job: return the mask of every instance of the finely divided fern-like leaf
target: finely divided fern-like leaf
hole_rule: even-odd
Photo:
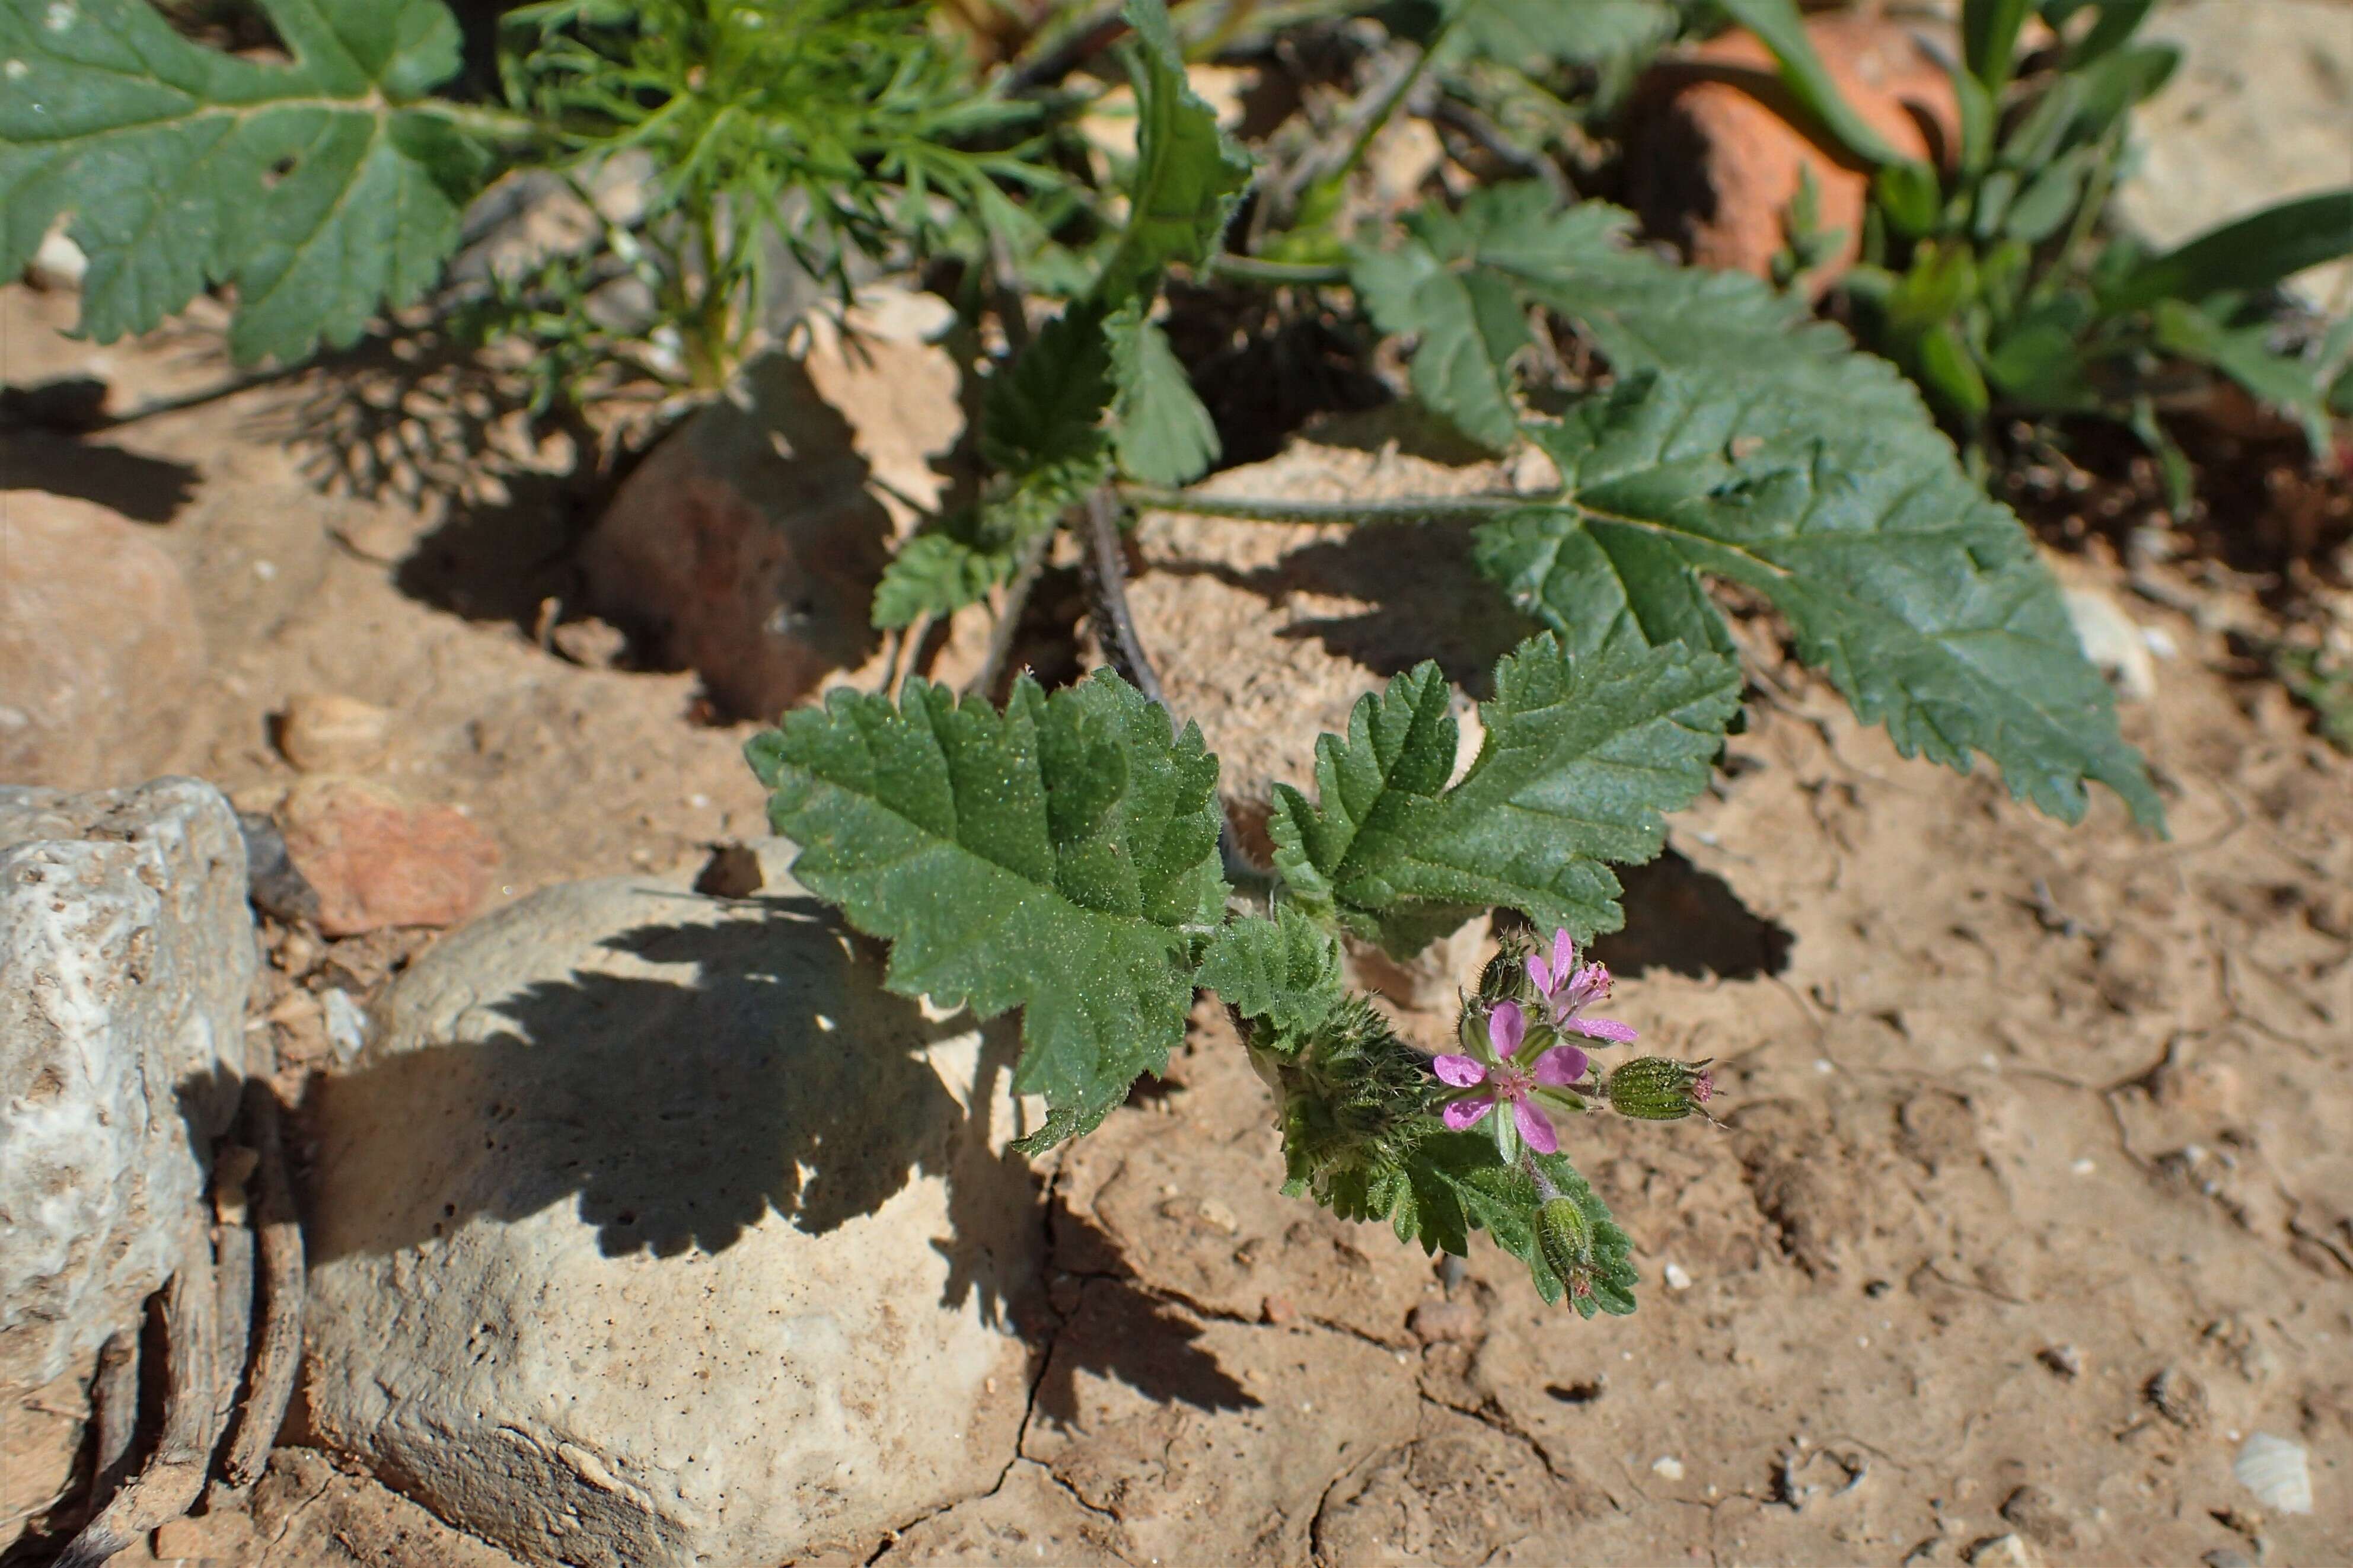
[[[1022,1007],[1024,1047],[1014,1079],[1018,1090],[1046,1095],[1056,1132],[1083,1132],[1120,1102],[1139,1074],[1160,1071],[1182,1033],[1193,990],[1193,944],[1221,921],[1226,890],[1218,855],[1217,763],[1192,726],[1172,739],[1166,712],[1107,671],[1049,697],[1028,677],[1018,680],[1003,713],[922,680],[910,681],[900,703],[839,688],[822,709],[797,711],[747,747],[755,773],[772,788],[771,822],[801,847],[793,872],[811,891],[840,907],[855,928],[892,942],[887,987],[987,1017]]]
[[[2016,519],[1968,479],[1939,437],[1932,448],[1917,440],[1908,408],[1873,418],[1827,415],[1800,382],[1667,373],[1635,377],[1575,408],[1561,424],[1532,430],[1563,473],[1562,492],[1480,529],[1477,562],[1519,606],[1578,650],[1726,644],[1726,634],[1700,579],[1732,580],[1766,596],[1788,622],[1805,661],[1821,668],[1865,721],[1883,722],[1899,749],[1966,771],[1978,751],[2000,766],[2013,794],[2069,822],[2082,816],[2086,778],[2114,788],[2145,826],[2162,830],[2163,810],[2138,755],[2118,735],[2111,691],[2082,654],[2052,578]]]
[[[1738,700],[1737,671],[1727,658],[1677,643],[1653,648],[1623,642],[1573,653],[1548,633],[1531,639],[1496,665],[1494,695],[1479,709],[1486,740],[1470,771],[1450,788],[1457,737],[1443,675],[1429,662],[1393,679],[1385,693],[1364,697],[1351,714],[1348,737],[1318,739],[1315,801],[1280,784],[1271,824],[1278,868],[1303,907],[1406,954],[1490,906],[1516,908],[1545,928],[1567,927],[1582,937],[1620,925],[1619,882],[1603,862],[1641,863],[1662,846],[1662,813],[1686,805],[1700,791]]]
[[[415,101],[459,69],[459,29],[441,0],[260,0],[294,57],[291,65],[256,64],[183,39],[147,0],[8,0],[0,17],[0,277],[19,269],[60,212],[89,260],[81,327],[100,342],[152,328],[212,282],[234,283],[239,295],[228,342],[238,360],[303,358],[322,337],[337,345],[353,342],[377,310],[411,302],[432,282],[458,239],[460,210],[485,174],[486,155],[446,117]]]

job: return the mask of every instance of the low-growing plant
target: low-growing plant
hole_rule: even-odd
[[[2189,463],[2159,418],[2166,407],[2205,395],[2219,374],[2303,426],[2316,456],[2329,453],[2330,394],[2353,345],[2344,333],[2284,333],[2268,293],[2294,272],[2353,252],[2353,188],[2284,201],[2152,256],[2134,238],[2100,230],[2109,195],[2131,160],[2130,111],[2162,88],[2180,63],[2176,47],[2138,38],[2152,0],[1965,0],[1959,22],[1963,57],[1950,71],[1959,109],[1959,141],[1947,167],[1908,160],[1894,152],[1838,95],[1789,0],[1722,0],[1777,53],[1786,83],[1825,131],[1876,170],[1860,266],[1841,281],[1862,342],[1903,366],[1973,447],[1993,420],[2095,416],[2125,424],[2165,460],[2178,506],[2189,499]]]
[[[1017,1086],[1046,1100],[1033,1153],[1096,1127],[1181,1039],[1198,990],[1218,995],[1275,1100],[1290,1191],[1455,1254],[1482,1228],[1583,1313],[1632,1310],[1630,1242],[1570,1163],[1577,1118],[1703,1116],[1718,1089],[1706,1064],[1634,1055],[1583,945],[1621,921],[1615,866],[1657,855],[1665,816],[1698,795],[1741,707],[1738,652],[1714,593],[1727,584],[1780,615],[1798,653],[1909,756],[1999,767],[2013,795],[2073,822],[2096,782],[2158,832],[2163,805],[2022,526],[1978,486],[1906,374],[1765,280],[1682,268],[1635,244],[1622,211],[1573,195],[1545,139],[1577,92],[1602,103],[1644,49],[1699,9],[1652,0],[1453,0],[1371,7],[1399,51],[1335,132],[1268,178],[1192,89],[1182,37],[1159,0],[1132,0],[1113,27],[1136,127],[1132,154],[1071,140],[1107,84],[1067,90],[1018,65],[984,79],[919,5],[828,0],[586,0],[527,6],[507,18],[494,103],[438,94],[459,71],[459,31],[440,0],[261,0],[291,60],[241,59],[190,42],[141,0],[59,0],[0,11],[0,268],[18,266],[59,213],[91,258],[83,326],[99,337],[149,326],[211,284],[235,287],[237,351],[292,360],[425,296],[459,242],[464,204],[502,170],[554,174],[602,216],[596,239],[452,304],[537,346],[551,397],[602,362],[708,390],[752,347],[779,274],[847,291],[865,267],[937,262],[969,325],[981,477],[968,503],[930,520],[898,549],[871,605],[912,663],[917,627],[994,600],[999,632],[977,690],[961,697],[919,678],[832,692],[750,745],[803,884],[891,947],[891,988],[1023,1021]],[[1222,818],[1217,757],[1159,702],[1146,635],[1124,613],[1118,527],[1150,509],[1318,524],[1445,523],[1496,591],[1491,613],[1516,644],[1484,683],[1478,758],[1457,776],[1454,695],[1434,664],[1398,676],[1313,747],[1314,791],[1275,790],[1271,866],[1250,864]],[[1923,175],[1881,176],[1877,341],[1952,408],[1926,344],[1949,341],[1988,376],[2031,328],[2062,327],[2094,367],[2142,353],[2168,300],[2241,334],[2247,292],[2312,254],[2302,219],[2258,262],[2199,248],[2092,268],[2032,237],[2048,207],[2084,227],[2123,110],[2042,110],[2048,95],[2137,92],[2121,0],[2069,46],[2084,58],[2010,86],[2018,5],[1967,7],[1977,137],[1918,226],[1885,216]],[[1541,479],[1482,494],[1313,504],[1183,489],[1219,458],[1219,430],[1161,321],[1172,272],[1311,300],[1410,351],[1410,387],[1434,415]],[[1422,202],[1396,224],[1344,230],[1349,173],[1385,120],[1422,89],[1520,177]],[[1496,910],[1511,916],[1442,1055],[1419,1050],[1342,979],[1344,941],[1406,955]],[[1065,690],[1000,677],[1022,597],[1062,538],[1085,562],[1108,668]],[[2012,292],[1975,290],[1913,332],[1897,302],[1953,255],[2000,274],[2026,247]],[[1787,5],[1723,0],[1771,42],[1832,129],[1854,118],[1814,80]],[[1526,384],[1554,336],[1579,340],[1609,376]],[[599,174],[642,153],[649,197],[622,216],[597,207]],[[2090,326],[2032,314],[2052,300],[2089,300]],[[635,317],[599,312],[602,291],[635,289]],[[1250,24],[1239,5],[1209,16],[1206,37]]]

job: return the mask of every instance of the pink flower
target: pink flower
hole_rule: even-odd
[[[1586,1053],[1576,1046],[1561,1045],[1540,1050],[1531,1048],[1542,1042],[1529,1040],[1525,1013],[1517,1002],[1496,1003],[1488,1016],[1486,1060],[1466,1054],[1440,1055],[1432,1067],[1440,1079],[1457,1089],[1484,1089],[1484,1092],[1460,1095],[1445,1103],[1441,1117],[1448,1128],[1461,1131],[1480,1123],[1500,1100],[1508,1101],[1518,1136],[1539,1153],[1556,1152],[1558,1138],[1548,1114],[1530,1098],[1541,1089],[1565,1089],[1583,1079],[1589,1063]]]
[[[1636,1030],[1622,1022],[1605,1018],[1586,1018],[1581,1016],[1587,1006],[1608,1000],[1612,980],[1605,964],[1595,963],[1577,968],[1576,942],[1566,929],[1556,931],[1549,961],[1542,954],[1531,954],[1526,961],[1528,973],[1538,993],[1547,1005],[1554,1028],[1611,1044],[1628,1044],[1639,1037]]]

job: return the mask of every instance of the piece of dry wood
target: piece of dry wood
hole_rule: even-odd
[[[98,1429],[90,1508],[100,1507],[124,1479],[131,1458],[138,1415],[141,1351],[141,1331],[135,1328],[114,1332],[101,1348],[92,1394]]]
[[[228,1486],[241,1489],[259,1479],[285,1415],[299,1368],[302,1342],[302,1308],[306,1289],[304,1249],[284,1152],[280,1107],[274,1089],[266,1080],[253,1079],[246,1087],[247,1133],[259,1157],[253,1196],[253,1216],[258,1230],[263,1295],[263,1321],[225,1472]]]
[[[115,1494],[56,1559],[56,1568],[95,1568],[146,1532],[185,1513],[202,1490],[219,1429],[215,1415],[218,1371],[218,1300],[208,1226],[200,1215],[190,1213],[179,1268],[166,1289],[164,1316],[170,1377],[162,1436],[153,1454],[137,1478]]]

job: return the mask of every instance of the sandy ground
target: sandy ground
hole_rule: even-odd
[[[1040,1179],[1056,1255],[1031,1415],[998,1490],[902,1530],[882,1563],[2192,1563],[2217,1550],[2288,1565],[2353,1562],[2353,761],[2321,745],[2275,688],[2237,678],[2222,635],[2110,579],[2120,603],[2173,641],[2155,701],[2126,712],[2168,795],[2172,841],[2141,837],[2109,799],[2073,830],[2010,802],[1997,783],[1905,762],[1799,668],[1768,664],[1712,796],[1673,821],[1671,858],[1629,880],[1632,924],[1604,949],[1621,976],[1618,1010],[1667,1052],[1720,1063],[1722,1125],[1581,1126],[1570,1146],[1637,1241],[1647,1290],[1638,1317],[1587,1322],[1541,1306],[1517,1266],[1482,1245],[1451,1278],[1413,1250],[1273,1194],[1281,1166],[1262,1089],[1208,1008],[1165,1087],[1124,1109]],[[697,865],[714,843],[759,831],[761,795],[737,757],[745,729],[702,721],[692,677],[580,668],[533,639],[537,605],[567,591],[564,555],[577,522],[556,479],[511,466],[459,499],[360,500],[313,485],[316,451],[283,442],[285,393],[269,388],[89,439],[0,432],[8,483],[99,499],[153,526],[201,600],[213,669],[178,762],[262,807],[295,776],[270,744],[269,719],[297,691],[337,691],[396,713],[389,778],[418,797],[461,805],[504,847],[500,900],[565,878]],[[69,300],[0,289],[6,380],[100,373],[126,398],[196,386],[221,374],[185,340],[94,350],[58,336]],[[280,1451],[295,1490],[402,1524],[305,1526],[322,1563],[478,1564],[491,1556],[298,1449]],[[2231,1472],[2242,1441],[2260,1430],[2307,1446],[2317,1512],[2267,1517]],[[2185,605],[2215,593],[2179,577]]]

